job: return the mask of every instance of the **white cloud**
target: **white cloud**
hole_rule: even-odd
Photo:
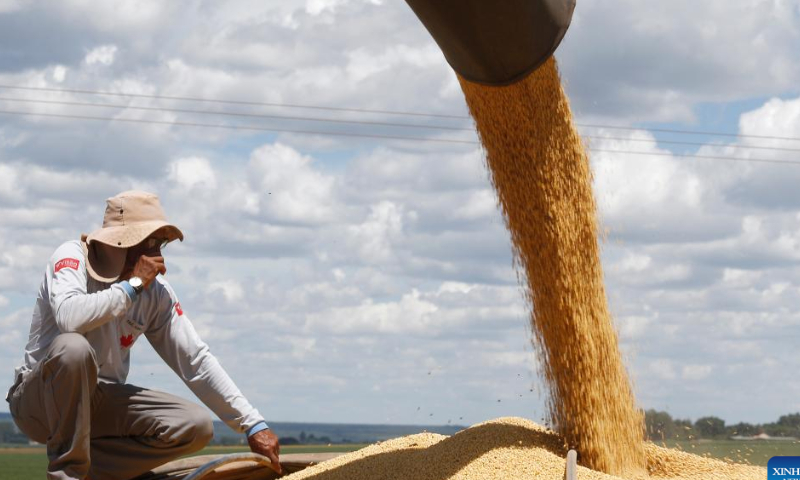
[[[635,309],[618,308],[611,298],[610,305],[615,324],[619,332],[620,338],[626,347],[632,347],[637,342],[650,337],[656,328],[661,326],[659,323],[660,312],[653,309],[649,303],[637,304]]]
[[[9,372],[14,367],[22,364],[23,360],[23,349],[27,342],[29,325],[31,313],[28,309],[20,309],[0,318],[0,364],[5,365]],[[8,375],[8,379],[11,380],[11,375]]]
[[[741,287],[751,285],[762,276],[762,273],[757,271],[751,271],[733,268],[724,268],[722,281],[728,284],[732,287]]]
[[[197,157],[178,158],[169,165],[169,179],[181,186],[181,187],[190,189],[196,187],[200,187],[206,189],[215,189],[217,185],[216,176],[212,167],[208,159]]]
[[[328,11],[334,11],[337,6],[342,5],[348,3],[348,0],[307,0],[306,5],[306,10],[309,14],[314,15],[318,15],[323,12]]]
[[[800,98],[788,100],[772,98],[759,108],[740,116],[739,127],[742,134],[747,135],[778,137],[796,137],[800,132]],[[770,142],[759,141],[760,145],[764,144],[776,146],[780,146],[780,142],[774,140]]]
[[[63,83],[66,77],[68,70],[64,65],[58,65],[53,68],[52,76],[54,81],[58,83]]]
[[[226,302],[230,303],[234,303],[242,301],[246,295],[241,284],[235,280],[225,280],[223,281],[212,282],[208,287],[208,293],[221,292]]]
[[[674,380],[676,376],[675,368],[672,361],[667,359],[659,359],[651,362],[648,369],[655,377],[664,380]]]
[[[620,266],[622,272],[640,272],[645,270],[652,264],[652,258],[649,256],[640,254],[630,253],[625,256]]]
[[[23,0],[0,0],[0,14],[4,14],[14,12],[23,9],[25,4],[24,4]]]
[[[116,45],[103,45],[93,49],[86,54],[84,61],[87,65],[94,65],[98,64],[106,66],[110,66],[114,63],[116,55],[118,49]]]
[[[497,213],[497,199],[495,193],[489,189],[482,189],[470,194],[468,200],[464,204],[457,206],[454,212],[454,217],[470,220],[494,218]]]
[[[0,197],[4,200],[20,200],[24,194],[24,190],[20,185],[17,169],[9,165],[0,163]]]
[[[625,229],[625,233],[636,231],[661,230],[665,221],[679,228],[685,227],[688,222],[703,222],[705,215],[702,205],[714,200],[712,196],[713,192],[704,183],[704,179],[681,159],[669,156],[669,151],[636,140],[654,141],[652,134],[642,131],[635,131],[628,135],[629,140],[594,140],[590,146],[602,150],[592,154],[599,209],[605,224]],[[642,155],[617,154],[613,151],[626,151],[643,152]],[[615,138],[625,138],[617,134],[605,134]],[[649,152],[660,156],[647,156]]]
[[[713,367],[710,365],[686,365],[682,367],[682,373],[681,375],[684,380],[694,381],[707,379],[713,371]]]
[[[438,309],[435,304],[422,298],[419,292],[415,290],[403,296],[398,303],[373,303],[371,299],[356,307],[350,307],[333,310],[326,315],[310,315],[305,329],[322,330],[338,335],[373,332],[378,333],[401,333],[417,335],[429,335],[437,333],[440,327],[434,316]]]
[[[746,98],[761,98],[785,92],[796,92],[796,82],[800,73],[799,50],[791,46],[797,43],[800,12],[796,2],[710,0],[700,3],[684,0],[656,4],[619,0],[611,9],[606,1],[586,0],[576,8],[572,24],[557,55],[560,61],[575,108],[585,114],[619,120],[626,117],[634,121],[645,116],[654,121],[696,121],[696,111],[691,107],[701,102],[723,102]]]
[[[314,16],[327,12],[335,12],[339,7],[353,3],[359,3],[352,0],[305,0],[305,11]],[[358,0],[359,2],[368,3],[375,5],[379,5],[384,2],[381,0]]]
[[[486,352],[481,355],[481,363],[490,368],[497,367],[510,367],[520,369],[524,371],[532,370],[536,364],[536,360],[532,352],[517,351],[511,352]]]
[[[290,147],[278,143],[273,145],[264,145],[253,152],[248,167],[248,180],[250,191],[258,197],[257,213],[281,221],[304,224],[329,222],[335,220],[337,203],[334,188],[334,179],[313,168],[311,164],[313,158],[301,154]]]
[[[424,68],[438,65],[441,59],[441,53],[435,45],[429,45],[419,48],[402,45],[392,46],[377,54],[373,53],[366,46],[347,52],[348,61],[346,71],[351,81],[360,82],[377,73],[393,69],[413,67],[418,68]]]
[[[168,13],[180,14],[180,10],[156,0],[124,0],[117,2],[107,2],[97,3],[91,0],[67,0],[59,5],[59,10],[69,18],[80,19],[84,24],[88,24],[97,29],[108,32],[123,31],[132,35],[140,27],[140,32],[158,26],[165,21]]]
[[[403,208],[391,202],[384,201],[370,207],[370,213],[363,223],[349,227],[350,240],[353,247],[357,250],[364,261],[370,263],[383,263],[388,262],[395,258],[393,245],[402,240],[405,213]],[[413,218],[413,211],[410,216]]]

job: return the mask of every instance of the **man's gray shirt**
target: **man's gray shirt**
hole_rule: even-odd
[[[61,333],[76,332],[84,335],[94,349],[99,368],[98,381],[113,383],[125,383],[130,367],[130,349],[143,333],[161,357],[181,378],[192,391],[222,420],[236,431],[244,432],[264,419],[245,398],[198,335],[168,282],[160,275],[133,300],[119,284],[108,285],[97,281],[87,275],[84,253],[80,241],[66,242],[59,247],[49,261],[44,279],[38,293],[23,365],[15,370],[15,375],[32,370],[41,359],[54,338]]]

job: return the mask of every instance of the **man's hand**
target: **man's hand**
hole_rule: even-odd
[[[278,437],[269,429],[264,429],[248,437],[248,441],[251,451],[268,457],[272,462],[271,466],[277,473],[282,474],[282,470],[279,461],[280,446],[278,441]]]
[[[164,258],[161,256],[150,257],[143,255],[138,258],[129,277],[139,277],[142,281],[146,289],[159,273],[166,274],[166,268],[164,262]]]

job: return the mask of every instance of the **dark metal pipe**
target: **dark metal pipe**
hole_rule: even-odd
[[[490,85],[507,85],[520,80],[544,62],[557,48],[570,24],[576,0],[406,0],[442,50],[448,62],[457,73],[470,81]]]

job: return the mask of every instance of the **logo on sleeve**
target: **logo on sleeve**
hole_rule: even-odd
[[[65,268],[70,268],[78,271],[79,263],[80,263],[77,259],[71,258],[65,258],[55,263],[54,273],[58,273],[61,270]]]
[[[128,334],[127,336],[121,336],[120,339],[120,345],[124,348],[128,348],[134,343],[134,339],[132,334]]]
[[[143,327],[143,325],[129,318],[126,318],[126,323],[131,327],[139,331],[142,331]]]
[[[176,302],[175,307],[176,312],[179,316],[183,316],[183,311],[181,307],[180,302]]]

